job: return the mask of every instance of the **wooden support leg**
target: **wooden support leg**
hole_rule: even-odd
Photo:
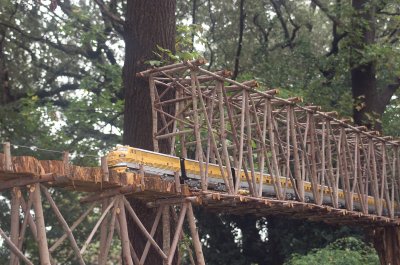
[[[192,204],[191,203],[187,203],[188,206],[187,215],[188,220],[192,238],[197,260],[197,264],[200,265],[205,265],[205,262],[202,250],[201,241],[200,241],[195,221]]]
[[[122,200],[119,200],[119,204],[120,212],[118,216],[118,218],[120,226],[120,232],[122,249],[123,263],[124,264],[129,265],[133,265],[133,264],[130,247],[130,243],[129,239],[128,232],[126,217],[124,204]]]
[[[23,222],[21,226],[20,232],[18,240],[18,249],[21,250],[23,245],[23,242],[25,237],[27,226],[28,228],[29,215],[25,215],[24,218]],[[24,211],[25,213],[30,211],[32,206],[32,201],[30,197],[27,203],[23,209],[23,213]],[[20,264],[19,263],[19,259],[17,259],[14,261],[14,265]],[[20,198],[20,203],[22,208],[22,201]]]
[[[43,212],[41,197],[40,188],[40,184],[35,184],[33,194],[33,203],[35,214],[36,225],[37,231],[37,239],[39,248],[40,264],[43,265],[50,265],[50,257],[47,240],[46,234],[44,217]]]
[[[107,239],[107,233],[108,221],[107,216],[104,221],[102,223],[100,227],[100,239],[99,256],[98,258],[99,262],[98,262],[100,265],[100,261],[104,259],[103,254],[105,254],[106,243]],[[108,199],[104,199],[102,203],[102,211],[104,214],[104,212],[107,207]]]
[[[56,204],[52,198],[50,194],[44,186],[42,186],[42,189],[49,203],[59,222],[63,228],[69,239],[75,253],[77,259],[80,265],[85,265],[85,263],[80,252],[79,248],[70,228],[59,210]]]
[[[188,204],[186,203],[184,203],[181,208],[181,210],[180,214],[176,228],[174,237],[172,243],[170,251],[168,257],[168,265],[171,265],[173,260],[179,239],[182,229],[182,227],[185,215],[187,210]]]
[[[167,256],[170,250],[170,240],[171,236],[170,223],[170,216],[169,207],[168,205],[163,207],[162,217],[163,233],[163,252],[167,254]],[[168,263],[166,262],[168,261],[164,260],[164,265]]]
[[[101,265],[105,265],[107,261],[108,254],[110,249],[114,233],[116,221],[116,215],[117,209],[118,208],[114,207],[112,215],[110,222],[110,226],[105,246],[104,251],[100,250],[102,252],[101,259],[99,258],[98,264]]]
[[[150,233],[151,236],[154,237],[154,235],[158,226],[161,217],[162,211],[163,213],[164,206],[160,206],[160,208],[159,208],[155,219]],[[146,244],[142,255],[140,260],[139,265],[143,265],[145,261],[149,250],[151,245],[150,240],[149,239]]]
[[[11,192],[11,225],[10,238],[13,243],[13,244],[18,245],[19,232],[20,226],[20,220],[19,215],[20,201],[19,196],[20,198],[20,189],[18,188],[13,188]],[[19,259],[17,255],[13,253],[11,253],[10,260],[10,265],[18,265],[19,263]]]
[[[134,265],[139,265],[139,260],[138,255],[137,255],[135,250],[134,250],[132,245],[129,241],[129,245],[131,256],[133,260]],[[121,231],[119,222],[117,222],[115,223],[116,227],[116,230],[118,234],[120,239],[121,239]]]
[[[28,265],[33,265],[33,263],[28,259],[24,256],[24,255],[18,248],[5,233],[0,227],[0,235],[4,240],[5,242],[9,247],[12,253],[16,256],[22,260]]]
[[[18,245],[19,231],[20,222],[19,218],[19,214],[20,200],[19,201],[20,193],[20,188],[13,188],[11,192],[11,219],[10,240],[14,245]],[[13,170],[11,152],[11,146],[9,142],[5,142],[3,145],[4,158],[5,166],[6,171],[12,172]],[[19,264],[18,257],[13,251],[10,256],[10,265]]]
[[[137,225],[144,235],[150,242],[155,249],[160,255],[163,259],[167,259],[167,257],[160,247],[154,239],[148,232],[138,217],[133,209],[128,202],[125,197],[122,197],[126,208],[131,216],[133,220]]]

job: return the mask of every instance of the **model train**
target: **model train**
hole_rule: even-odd
[[[145,173],[173,179],[175,172],[181,172],[181,175],[184,175],[184,181],[192,188],[200,187],[200,175],[199,162],[191,159],[183,159],[178,157],[126,146],[122,146],[118,145],[115,149],[110,152],[107,157],[108,167],[119,172],[132,171],[138,171],[141,164]],[[209,163],[207,166],[207,182],[209,189],[225,191],[225,186],[219,165]],[[273,180],[269,174],[265,173],[262,181],[263,185],[262,192],[263,196],[268,197],[274,197],[275,193]],[[280,177],[281,186],[285,188],[287,199],[292,200],[296,198],[292,182],[284,177]],[[305,198],[307,202],[314,202],[312,190],[312,186],[310,182],[304,181]],[[323,204],[332,205],[331,189],[325,185],[323,192]],[[239,177],[241,190],[248,190],[248,186],[244,172],[242,171]],[[358,194],[353,194],[353,206],[355,210],[361,210],[361,201]],[[339,189],[337,194],[338,198],[339,207],[345,207],[345,195],[343,191]],[[368,196],[367,200],[369,212],[374,212],[375,206],[374,197]],[[258,184],[262,175],[258,172],[256,172],[255,177]],[[385,208],[386,201],[383,201],[384,209],[384,214],[388,212]]]

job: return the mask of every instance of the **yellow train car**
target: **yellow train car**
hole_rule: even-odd
[[[200,180],[200,173],[199,162],[191,159],[183,159],[178,157],[126,146],[118,146],[108,154],[107,159],[108,167],[120,172],[139,170],[141,164],[146,174],[150,174],[173,178],[175,172],[180,172],[186,182],[192,187],[201,187]],[[211,189],[225,191],[225,186],[220,168],[217,164],[208,164],[206,170],[208,185]],[[272,177],[268,174],[261,174],[256,172],[255,177],[258,184],[262,176],[263,196],[274,196],[275,192]],[[285,188],[288,199],[296,199],[291,180],[284,177],[280,177],[281,186]],[[304,181],[304,187],[306,199],[311,202],[313,201],[312,187],[310,182]],[[325,185],[323,195],[323,204],[331,204],[331,190]],[[241,183],[239,188],[243,191],[248,191],[248,186],[244,172],[243,170],[240,175]],[[357,193],[353,195],[354,207],[357,211],[361,209],[361,201]],[[338,202],[343,208],[345,205],[345,196],[343,191],[339,189],[338,196]],[[373,212],[375,205],[374,197],[369,196],[367,197],[369,211]],[[384,208],[386,208],[386,201],[383,201]],[[227,175],[226,168],[224,167],[225,175]]]

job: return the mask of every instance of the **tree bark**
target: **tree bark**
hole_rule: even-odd
[[[400,265],[400,227],[381,227],[373,230],[373,239],[375,248],[378,254],[380,259],[380,263],[383,265]]]
[[[4,52],[6,30],[4,27],[0,27],[0,105],[6,103],[11,99],[10,88],[8,73],[6,62],[6,56]]]
[[[355,124],[364,125],[371,129],[378,127],[379,130],[381,126],[375,123],[375,122],[383,112],[377,110],[378,105],[381,105],[376,101],[379,97],[377,89],[375,61],[370,61],[363,63],[359,62],[364,59],[362,53],[368,45],[374,44],[375,38],[375,28],[374,17],[375,11],[373,5],[367,6],[368,0],[353,0],[352,4],[355,14],[353,22],[353,30],[352,35],[353,41],[351,49],[351,75],[353,103],[353,116]]]
[[[240,0],[239,6],[240,5],[239,11],[240,9],[239,18],[239,29],[238,44],[236,52],[235,60],[234,65],[234,71],[232,77],[232,79],[236,79],[239,73],[239,69],[240,59],[243,43],[243,38],[245,23],[246,14],[244,4],[245,6],[245,0]]]
[[[135,77],[137,73],[149,67],[145,62],[149,60],[159,60],[153,52],[158,52],[157,45],[163,48],[168,49],[174,52],[175,48],[175,16],[176,0],[129,0],[127,2],[126,15],[124,29],[125,51],[125,58],[123,70],[123,81],[125,97],[124,124],[123,144],[149,150],[153,150],[152,123],[152,113],[149,88],[147,80]],[[147,229],[150,229],[156,214],[155,210],[147,208],[144,202],[137,199],[131,199],[130,203]],[[129,236],[133,247],[140,256],[143,251],[147,241],[140,230],[128,219]],[[151,248],[147,258],[145,264],[162,264],[163,262],[160,256]],[[160,151],[165,153],[169,151],[169,146],[167,142],[160,141]],[[162,234],[159,228],[154,237],[158,244],[162,246]],[[175,94],[170,94],[165,96],[172,99]]]
[[[354,123],[358,125],[364,125],[371,129],[382,131],[382,116],[394,93],[399,88],[399,80],[396,80],[395,84],[391,84],[385,87],[379,88],[377,84],[375,61],[371,60],[364,62],[360,61],[368,59],[363,53],[369,45],[375,44],[376,34],[375,35],[376,5],[372,1],[366,0],[353,0],[352,3],[355,14],[353,24],[351,58],[351,71],[352,93],[354,102],[353,107],[353,113]]]
[[[371,60],[363,63],[359,61],[364,58],[362,52],[366,50],[365,48],[375,42],[375,7],[373,1],[363,0],[353,0],[352,4],[355,13],[353,25],[353,42],[351,58],[351,70],[352,92],[354,102],[353,109],[353,116],[355,124],[367,126],[369,129],[382,130],[382,126],[381,119],[387,105],[398,86],[394,85],[390,85],[380,90],[378,88],[376,75],[375,62]],[[380,259],[381,265],[400,265],[400,227],[380,227],[373,230],[373,237],[374,245]]]
[[[127,2],[126,20],[124,32],[125,48],[125,57],[123,73],[123,80],[125,97],[124,124],[124,131],[123,142],[125,144],[149,150],[153,149],[151,108],[150,96],[147,81],[141,78],[137,78],[135,74],[149,67],[145,62],[153,59],[160,60],[155,56],[154,52],[158,52],[157,45],[163,48],[175,51],[175,9],[176,5],[175,0],[166,0],[162,1],[152,0],[132,0]],[[174,94],[165,96],[173,98]]]

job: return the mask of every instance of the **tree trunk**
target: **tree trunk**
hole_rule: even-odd
[[[381,129],[380,118],[382,115],[385,108],[386,107],[380,108],[379,96],[377,88],[375,62],[371,61],[363,63],[360,62],[364,55],[362,53],[368,45],[374,44],[375,38],[375,23],[374,19],[375,11],[372,4],[368,7],[365,5],[370,1],[366,0],[353,0],[352,4],[355,12],[353,23],[351,58],[351,76],[353,101],[353,113],[354,123],[360,125],[364,125],[371,129]]]
[[[129,0],[127,4],[126,20],[124,32],[125,48],[125,58],[123,72],[123,81],[125,92],[124,129],[123,142],[125,144],[150,150],[153,148],[151,107],[149,90],[147,81],[141,78],[137,78],[135,74],[149,67],[145,62],[149,60],[160,59],[155,56],[154,52],[158,52],[157,45],[163,48],[175,51],[175,0],[165,0],[161,1],[153,0]]]
[[[375,249],[376,249],[380,259],[381,265],[400,265],[400,227],[381,227],[373,230],[373,237]]]
[[[0,27],[0,105],[3,104],[7,103],[11,98],[10,87],[9,81],[8,72],[6,64],[6,58],[4,50],[4,47],[6,31],[7,30],[2,27]]]
[[[137,73],[149,67],[145,62],[149,60],[160,60],[155,56],[154,52],[158,52],[157,46],[174,51],[175,45],[175,16],[176,0],[128,0],[127,5],[124,33],[125,47],[125,58],[123,72],[123,79],[125,98],[124,123],[124,128],[123,143],[132,146],[149,150],[153,150],[152,123],[152,115],[149,89],[147,80],[135,77]],[[132,206],[145,226],[149,229],[153,222],[156,214],[154,210],[146,208],[145,204],[139,200],[135,199],[130,200]],[[128,217],[129,236],[134,249],[140,257],[145,245],[147,241],[137,227],[132,225],[132,221]],[[151,248],[147,258],[145,264],[162,264],[163,262],[160,256]],[[162,246],[162,233],[158,228],[155,238],[159,245]],[[167,152],[169,148],[167,144],[160,143],[160,151]],[[174,97],[173,94],[165,97]]]
[[[353,103],[353,113],[354,123],[358,125],[364,125],[370,129],[382,131],[382,116],[393,95],[400,85],[400,80],[394,80],[394,83],[384,87],[378,87],[376,74],[375,61],[371,60],[367,61],[368,57],[364,53],[367,47],[375,43],[376,35],[375,31],[376,11],[376,3],[368,0],[353,0],[352,3],[355,13],[353,21],[353,28],[351,36],[352,43],[351,52],[351,75]]]
[[[397,88],[389,86],[383,89],[379,90],[377,86],[375,63],[374,61],[370,61],[363,63],[359,62],[365,55],[361,54],[367,46],[375,43],[375,7],[372,1],[364,0],[353,0],[352,3],[355,14],[353,26],[353,43],[351,59],[352,61],[351,77],[352,85],[352,91],[354,103],[353,114],[354,122],[359,125],[364,125],[371,129],[382,131],[381,119],[386,107],[389,103],[390,99]],[[373,230],[373,239],[375,248],[379,256],[382,265],[400,265],[400,227],[380,227]]]

